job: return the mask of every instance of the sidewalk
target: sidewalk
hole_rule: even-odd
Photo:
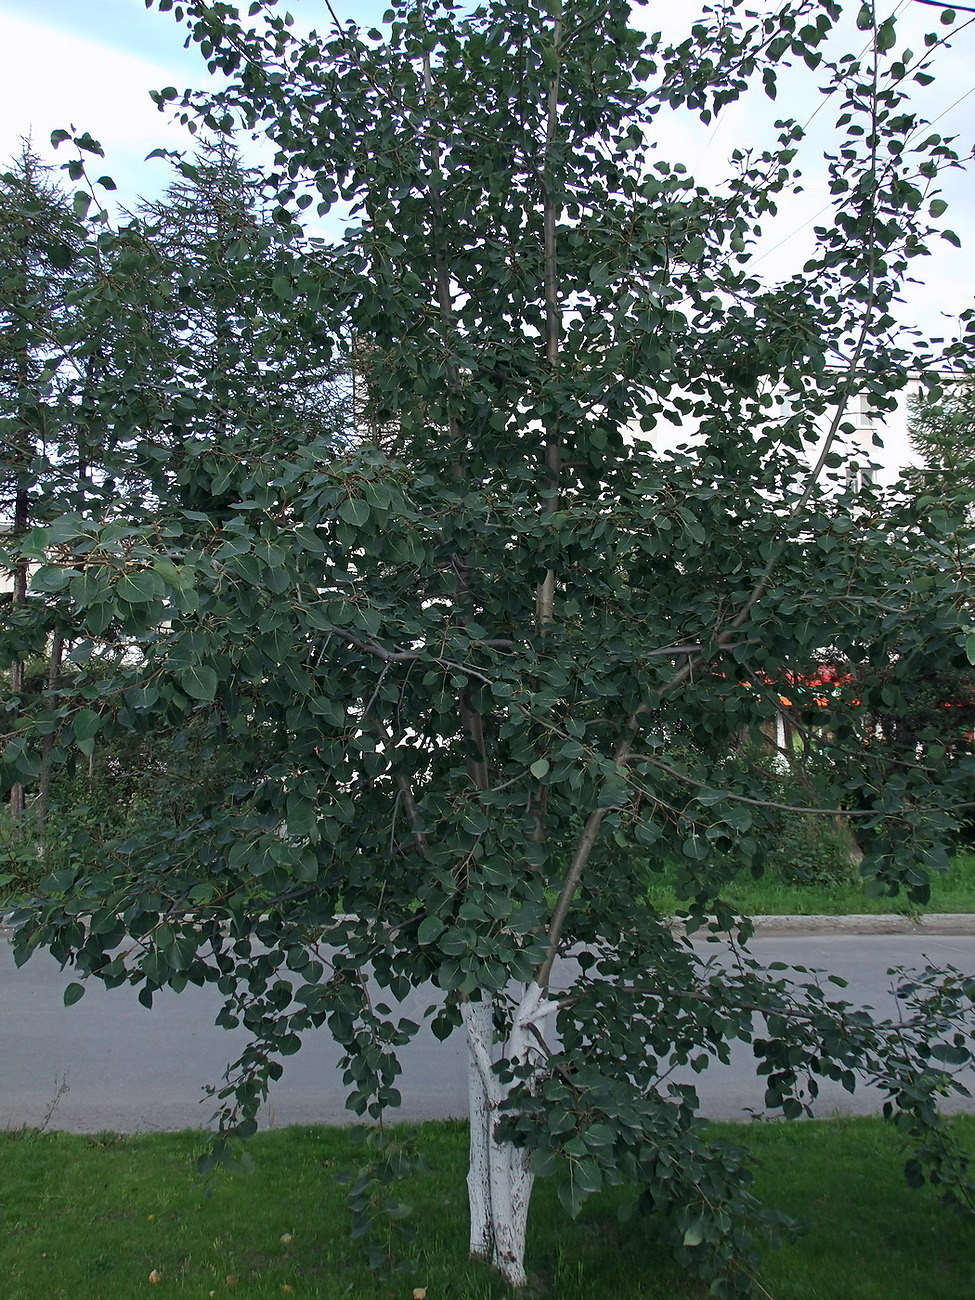
[[[888,935],[905,934],[915,936],[933,935],[958,936],[975,935],[975,913],[929,913],[916,918],[895,914],[780,916],[758,916],[752,918],[756,937],[768,937],[790,935],[850,934],[857,935]]]

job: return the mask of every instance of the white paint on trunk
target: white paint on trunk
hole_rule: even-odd
[[[480,1001],[463,1003],[462,1013],[467,1037],[470,1111],[470,1159],[468,1182],[471,1221],[470,1254],[489,1260],[511,1286],[525,1286],[524,1256],[528,1213],[534,1180],[530,1151],[495,1140],[497,1113],[510,1090],[493,1071],[494,999],[485,992]],[[530,1087],[537,1081],[546,1065],[548,1054],[537,1033],[539,1022],[558,1008],[537,984],[528,984],[515,1012],[503,1054],[512,1065],[531,1065]]]
[[[488,1085],[478,1059],[490,1052],[492,1020],[492,1003],[486,999],[479,1003],[464,1002],[462,1009],[468,1047],[468,1079],[470,1134],[470,1153],[467,1179],[470,1213],[470,1252],[472,1256],[489,1260],[492,1254],[493,1238],[491,1221],[490,1166],[488,1151],[491,1109],[489,1104]]]

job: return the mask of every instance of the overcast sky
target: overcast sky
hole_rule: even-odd
[[[170,178],[166,162],[144,158],[154,147],[185,148],[192,144],[189,135],[158,112],[147,95],[150,89],[206,84],[207,74],[197,51],[183,49],[184,32],[171,15],[146,10],[143,0],[0,0],[0,162],[17,153],[19,138],[30,133],[39,152],[63,162],[68,156],[52,155],[48,145],[51,130],[72,126],[89,131],[106,149],[105,171],[117,181],[123,201],[132,204],[137,195],[156,197]],[[660,133],[660,157],[684,161],[699,180],[714,184],[726,174],[726,160],[733,148],[773,142],[772,120],[790,115],[810,125],[810,141],[823,147],[832,121],[832,108],[800,68],[786,76],[775,106],[758,93],[722,115],[717,126],[705,128],[689,117],[667,120]],[[908,316],[931,334],[950,333],[958,314],[975,301],[975,180],[971,171],[951,177],[943,190],[951,205],[946,219],[968,245],[959,253],[939,239],[935,255],[918,265],[926,283],[909,291]],[[975,125],[975,25],[959,33],[955,49],[938,60],[936,85],[919,93],[918,109],[945,135],[957,134],[959,153],[971,152]],[[820,172],[811,171],[802,194],[784,202],[781,217],[756,251],[755,269],[774,276],[787,273],[808,256],[812,230],[828,201]],[[906,43],[921,51],[923,31],[939,28],[939,10],[912,0],[889,0],[898,15],[898,50]],[[634,11],[634,19],[650,31],[662,26],[672,35],[686,21],[694,0],[653,0]],[[385,0],[335,0],[336,12],[370,26],[380,23]],[[323,0],[289,0],[299,25],[326,27],[329,17]],[[850,16],[842,39],[858,54],[866,37],[852,25],[859,1],[847,0]]]

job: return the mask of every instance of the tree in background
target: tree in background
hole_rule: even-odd
[[[3,323],[3,491],[0,513],[6,535],[16,543],[88,497],[90,455],[86,437],[86,409],[99,363],[97,339],[91,347],[79,346],[84,336],[84,298],[99,282],[100,273],[96,239],[83,220],[87,205],[74,201],[27,145],[3,180],[3,234],[6,242],[0,300]],[[3,628],[10,655],[10,708],[46,689],[49,696],[60,690],[67,630],[50,609],[41,618],[28,605],[29,560],[11,565],[9,615]],[[25,784],[16,782],[10,790],[10,817],[1,824],[8,858],[35,861],[46,840],[54,732],[45,737],[31,779],[31,817],[25,818]]]
[[[951,146],[920,131],[906,94],[929,60],[898,49],[894,21],[860,9],[857,57],[826,58],[839,5],[797,0],[765,18],[721,4],[674,45],[630,29],[628,5],[490,3],[465,17],[446,4],[395,7],[383,31],[296,35],[289,19],[257,0],[248,27],[230,7],[190,2],[179,11],[225,89],[183,100],[187,120],[264,132],[277,147],[274,293],[296,338],[365,356],[362,436],[352,445],[290,407],[253,428],[235,412],[261,408],[245,381],[221,406],[204,380],[226,339],[215,316],[207,352],[172,406],[197,420],[170,473],[168,443],[146,512],[115,523],[69,513],[10,558],[47,560],[34,579],[36,615],[72,619],[82,649],[116,619],[129,648],[110,678],[78,675],[78,708],[49,699],[17,720],[4,755],[8,780],[24,780],[42,737],[57,727],[56,757],[86,738],[189,727],[227,778],[198,790],[199,749],[185,761],[188,814],[179,825],[47,878],[43,897],[20,914],[20,957],[41,946],[112,985],[135,983],[147,1005],[160,987],[215,981],[227,1000],[219,1022],[253,1035],[222,1090],[225,1135],[253,1133],[260,1103],[305,1029],[326,1026],[344,1047],[350,1108],[376,1121],[399,1101],[397,1051],[419,1028],[384,1002],[430,985],[433,1031],[465,1036],[471,1093],[471,1249],[520,1286],[533,1178],[554,1173],[570,1212],[606,1184],[642,1187],[683,1260],[727,1296],[749,1290],[752,1240],[773,1222],[752,1197],[744,1153],[705,1137],[696,1122],[697,1093],[672,1073],[749,1040],[768,1079],[767,1104],[800,1115],[822,1077],[879,1080],[932,1177],[964,1194],[965,1167],[951,1163],[934,1101],[952,1068],[971,1060],[966,982],[927,972],[904,995],[915,1013],[894,1027],[758,969],[740,948],[707,960],[645,902],[646,871],[677,855],[688,928],[749,930],[721,898],[731,861],[752,862],[762,819],[779,811],[767,771],[729,766],[731,745],[777,716],[780,682],[829,652],[857,660],[893,645],[904,670],[965,640],[967,585],[938,564],[943,527],[906,500],[883,510],[846,485],[842,427],[854,392],[882,411],[914,370],[940,360],[895,328],[894,309],[903,278],[934,235],[926,214]],[[754,239],[796,179],[803,127],[779,121],[773,147],[736,151],[728,184],[708,191],[654,150],[659,115],[688,108],[709,120],[759,78],[768,93],[804,64],[832,94],[840,141],[828,164],[833,209],[804,268],[781,282],[762,282],[748,264]],[[838,696],[819,717],[827,755],[809,813],[857,818],[873,887],[925,896],[925,866],[938,866],[971,765],[929,752],[924,764],[846,740],[858,721]],[[299,212],[343,199],[359,221],[342,244],[308,250],[296,239]],[[136,380],[97,400],[92,415],[110,424],[142,400]],[[148,316],[170,282],[131,276],[131,308]],[[235,284],[256,273],[246,240],[219,254]],[[119,481],[133,461],[107,438],[101,474]],[[657,435],[687,421],[693,435],[669,451]]]
[[[323,441],[330,446],[351,433],[351,386],[334,358],[334,339],[328,331],[301,329],[289,272],[296,249],[297,228],[274,223],[261,176],[242,165],[236,146],[223,139],[202,144],[194,160],[177,164],[182,175],[158,202],[141,204],[137,229],[156,260],[142,266],[145,300],[165,285],[165,298],[149,307],[154,346],[144,357],[146,372],[139,385],[157,405],[145,415],[144,437],[137,449],[153,494],[164,496],[175,481],[182,490],[184,502],[216,522],[226,513],[221,486],[229,488],[236,476],[227,458],[229,448],[238,460],[275,456],[276,439],[299,426],[310,443]],[[224,459],[223,473],[212,460],[203,476],[196,474],[193,461],[208,450]],[[130,375],[123,386],[125,395],[133,388]],[[313,261],[310,249],[301,255]]]
[[[906,760],[925,760],[932,751],[952,756],[971,755],[975,740],[975,638],[970,635],[957,645],[935,645],[929,657],[902,663],[895,644],[875,648],[872,656],[852,666],[851,690],[863,706],[863,743],[884,746]],[[936,586],[949,574],[960,591],[971,584],[975,485],[975,463],[970,436],[975,418],[975,392],[964,373],[946,379],[910,402],[908,428],[911,445],[923,463],[904,472],[903,489],[917,514],[934,518],[942,543],[930,556],[927,581]],[[972,619],[970,600],[965,602],[966,618]]]
[[[970,379],[960,377],[953,381],[949,379],[945,387],[913,399],[910,406],[908,429],[911,446],[921,459],[922,464],[908,472],[906,477],[913,489],[926,498],[924,506],[960,512],[970,527],[972,519],[972,505],[975,500],[975,451],[973,447],[973,429],[975,425],[975,388]]]
[[[37,159],[25,154],[23,179],[11,173],[7,199],[31,226],[21,245],[36,264],[32,277],[10,271],[3,300],[11,321],[7,388],[11,432],[20,435],[21,456],[4,461],[18,494],[7,502],[16,539],[32,525],[56,529],[33,537],[35,565],[57,547],[64,518],[111,526],[121,545],[129,523],[151,517],[161,499],[175,493],[187,508],[186,528],[210,528],[221,516],[223,490],[235,473],[274,473],[276,441],[297,425],[304,440],[333,449],[351,435],[351,394],[328,339],[302,332],[289,305],[290,288],[280,275],[282,253],[298,233],[273,224],[256,178],[241,166],[232,145],[202,146],[162,198],[113,229],[100,211],[86,224],[92,194],[83,189],[75,199],[49,182],[40,186]],[[59,706],[32,775],[27,848],[43,848],[61,835],[63,824],[47,830],[52,751],[62,718],[79,714],[93,729],[97,717],[74,696],[80,679],[112,689],[113,667],[134,653],[131,631],[109,606],[90,609],[84,637],[70,617],[59,619],[53,606],[43,615],[36,607],[19,618],[31,632],[12,670],[12,699],[37,691],[42,677]],[[93,806],[113,824],[126,798],[145,810],[171,742],[195,753],[180,722],[171,736],[156,734],[142,752],[125,741],[94,758],[94,732],[79,735],[89,779],[79,784],[72,769],[54,797],[86,809],[79,831],[89,843]],[[99,568],[81,560],[75,585],[86,592],[97,589]],[[29,561],[22,560],[14,581],[14,604],[23,604]],[[163,588],[144,577],[135,589],[146,596]],[[95,141],[79,137],[80,153],[98,151]],[[16,784],[13,797],[23,813],[23,784]],[[16,618],[7,627],[10,638],[20,635]],[[32,658],[36,669],[28,681],[23,670]],[[72,825],[78,820],[67,805],[61,809]],[[81,178],[81,163],[74,159],[71,173]]]
[[[926,397],[919,397],[912,403],[909,431],[912,446],[924,463],[906,477],[917,497],[918,510],[936,510],[957,523],[948,564],[953,564],[960,581],[970,583],[975,542],[975,448],[972,441],[975,428],[975,388],[967,375]],[[955,752],[962,748],[970,752],[975,739],[975,641],[969,636],[964,655],[958,654],[933,667],[930,682],[925,682],[918,708],[923,717],[907,721],[911,733],[932,725],[931,709],[940,717],[945,741]]]

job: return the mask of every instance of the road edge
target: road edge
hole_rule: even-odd
[[[975,935],[975,913],[929,913],[915,916],[895,914],[821,915],[760,915],[751,917],[755,938],[830,934],[871,935],[913,935],[966,936]],[[14,929],[2,918],[0,922],[0,939],[10,939]]]

